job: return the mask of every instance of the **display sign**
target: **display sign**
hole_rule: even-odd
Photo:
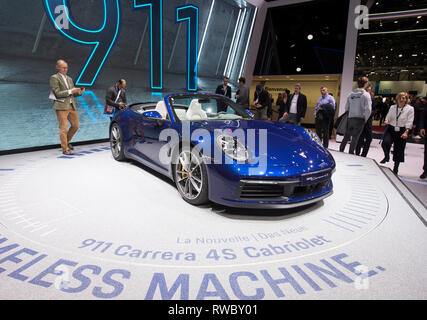
[[[67,0],[44,0],[45,11],[50,21],[61,35],[79,44],[92,47],[92,51],[78,74],[76,82],[76,86],[92,86],[96,81],[117,40],[121,23],[120,18],[120,0],[103,0],[104,16],[102,27],[94,30],[86,28],[77,24],[71,14]],[[163,89],[163,0],[133,0],[133,6],[136,12],[140,9],[149,9],[150,41],[150,83],[152,89]],[[197,54],[198,32],[198,7],[191,5],[176,8],[176,22],[187,22],[187,36],[188,40],[187,53],[187,90],[193,91],[197,90]]]

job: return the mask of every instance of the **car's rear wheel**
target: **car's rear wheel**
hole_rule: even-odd
[[[178,190],[184,200],[189,203],[195,205],[200,205],[208,202],[208,179],[206,166],[201,157],[195,150],[183,149],[178,152],[174,162],[175,170],[174,168],[175,182]]]
[[[115,160],[120,161],[126,160],[125,159],[123,143],[123,136],[120,127],[117,123],[115,123],[111,126],[110,133],[110,145],[112,153],[113,156]]]

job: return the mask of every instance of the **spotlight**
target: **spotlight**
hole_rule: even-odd
[[[301,72],[302,69],[299,67],[297,68],[296,69],[297,72]]]
[[[311,34],[310,33],[307,37],[308,40],[312,40],[313,39],[313,35]]]

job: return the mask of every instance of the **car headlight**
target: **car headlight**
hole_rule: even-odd
[[[310,130],[311,129],[304,128],[304,129],[311,139],[312,140],[313,140],[319,144],[319,145],[323,146],[322,142],[316,133]]]
[[[227,135],[219,135],[216,139],[216,141],[219,147],[224,153],[224,154],[230,158],[239,162],[244,162],[248,160],[249,158],[248,152],[246,148],[237,138]]]

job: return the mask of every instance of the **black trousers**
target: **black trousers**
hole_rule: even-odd
[[[323,142],[323,146],[328,149],[330,134],[329,126],[330,124],[330,119],[325,117],[316,117],[315,122],[316,133]]]
[[[372,136],[372,118],[370,118],[365,124],[361,134],[359,137],[358,143],[356,147],[356,154],[365,157],[367,156],[373,137]],[[363,152],[362,150],[363,147]]]
[[[350,139],[351,137],[351,141],[349,151],[350,154],[354,154],[358,141],[360,135],[363,129],[365,122],[364,118],[348,118],[346,131],[344,135],[344,137],[340,145],[340,150],[342,153],[345,149],[347,143]]]
[[[334,126],[334,122],[336,111],[336,110],[335,108],[334,114],[332,118],[330,118],[329,127],[329,137],[331,137],[333,132]]]
[[[393,153],[393,162],[404,162],[404,155],[406,144],[406,139],[401,138],[401,135],[405,132],[406,128],[401,127],[399,131],[395,131],[395,126],[388,125],[381,144],[384,154],[385,158],[389,158],[390,151],[392,145],[394,146]]]
[[[424,137],[424,165],[423,167],[424,173],[427,173],[427,135],[425,136]]]

